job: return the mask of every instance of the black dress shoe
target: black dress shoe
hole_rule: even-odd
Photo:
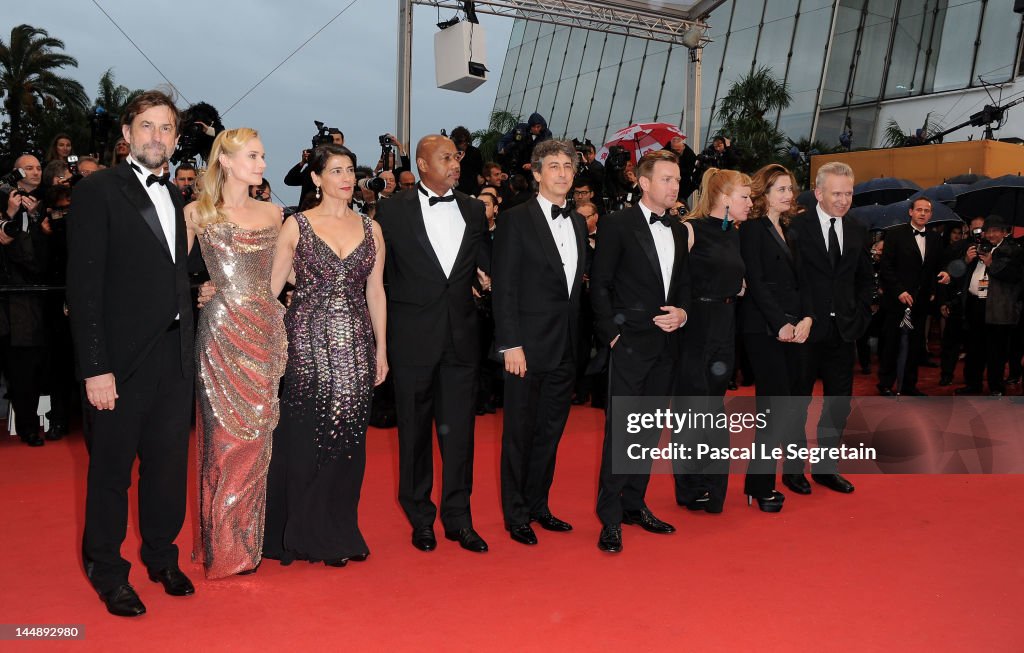
[[[452,541],[458,541],[461,547],[466,550],[473,552],[482,553],[488,551],[488,545],[471,526],[454,531],[445,531],[445,538]]]
[[[980,387],[972,386],[968,385],[954,390],[954,394],[958,396],[971,395],[979,395],[982,393],[982,389]]]
[[[752,505],[753,501],[756,499],[759,509],[763,512],[776,513],[782,510],[785,497],[781,492],[773,491],[771,495],[767,497],[753,497],[748,494],[748,505]]]
[[[177,566],[166,568],[157,572],[149,571],[149,579],[154,582],[157,582],[162,584],[166,593],[173,596],[186,596],[194,594],[194,587],[190,580]]]
[[[709,494],[705,493],[703,496],[679,502],[677,499],[677,505],[683,506],[692,511],[703,511],[712,514],[718,514],[723,512],[724,506],[722,501],[713,500]]]
[[[880,384],[876,385],[877,390],[878,389],[880,396],[884,396],[889,397],[895,396],[895,394],[891,389]]]
[[[646,507],[636,511],[623,511],[623,516],[622,523],[629,525],[638,525],[648,532],[660,534],[669,534],[675,532],[675,527],[659,519],[653,515],[649,509]]]
[[[44,446],[45,442],[39,435],[37,432],[33,434],[28,436],[23,437],[22,439],[24,443],[31,447],[37,447]]]
[[[49,441],[58,441],[62,439],[67,432],[67,429],[64,427],[55,426],[51,424],[51,428],[45,432],[45,439]]]
[[[783,474],[781,477],[783,484],[788,488],[797,494],[806,495],[810,494],[812,490],[809,482],[803,474]]]
[[[353,562],[362,562],[368,560],[369,553],[365,553],[361,554],[351,555],[348,559]]]
[[[587,399],[586,395],[575,395],[571,401],[571,405],[582,405],[586,403]]]
[[[950,375],[941,375],[938,385],[943,387],[951,385],[953,381],[953,377]]]
[[[436,549],[437,543],[433,527],[429,526],[418,528],[414,528],[412,534],[412,543],[414,547],[422,551],[428,552]]]
[[[324,560],[323,564],[330,567],[341,568],[346,566],[350,558],[339,558],[328,560]]]
[[[509,529],[512,540],[526,545],[536,545],[538,542],[535,532],[529,524],[512,525]]]
[[[928,396],[924,393],[916,388],[906,389],[902,390],[900,394],[904,396],[919,396],[917,397]]]
[[[567,532],[572,530],[572,525],[554,516],[549,512],[534,516],[530,520],[537,522],[544,530],[559,532]]]
[[[842,493],[852,493],[854,490],[854,486],[842,476],[838,474],[812,474],[812,478],[815,482],[835,491]]]
[[[603,551],[611,553],[617,553],[622,551],[622,534],[620,525],[607,525],[602,528],[599,538],[598,548]]]
[[[146,613],[146,608],[130,584],[124,584],[108,592],[100,594],[100,598],[105,604],[108,611],[112,614],[117,616],[132,617],[142,615]]]

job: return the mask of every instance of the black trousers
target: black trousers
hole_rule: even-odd
[[[470,499],[472,489],[475,415],[473,400],[479,366],[462,363],[455,355],[455,344],[449,339],[439,362],[431,366],[395,366],[390,369],[394,380],[399,445],[399,502],[414,529],[432,526],[437,516],[437,509],[431,498],[433,475],[432,427],[436,426],[438,444],[442,462],[441,521],[446,531],[455,531],[472,526]]]
[[[3,350],[0,357],[4,362],[3,372],[7,381],[8,397],[15,412],[15,428],[20,438],[24,440],[39,433],[40,425],[38,406],[41,395],[45,394],[44,389],[48,367],[47,349],[42,347],[10,346],[8,337],[4,336],[0,346]]]
[[[838,448],[850,412],[855,354],[855,343],[842,340],[834,320],[830,318],[828,331],[823,340],[808,344],[807,357],[808,364],[804,366],[805,372],[797,395],[811,397],[815,380],[822,379],[824,398],[821,415],[817,427],[817,446],[824,448]],[[816,464],[812,470],[813,474],[833,474],[838,472],[838,460],[826,460]],[[806,446],[805,429],[800,429],[795,435],[798,446]]]
[[[667,396],[671,390],[676,359],[676,345],[667,334],[663,337],[664,345],[656,351],[642,351],[632,346],[627,334],[611,349],[608,374],[609,378],[609,395],[607,399],[605,430],[599,479],[597,514],[604,525],[620,525],[624,510],[635,511],[645,507],[645,496],[649,478],[649,460],[646,472],[641,474],[613,474],[614,449],[612,434],[612,397],[617,396]],[[657,440],[645,444],[655,445]]]
[[[757,410],[760,414],[771,408],[770,418],[765,429],[757,429],[755,436],[756,451],[768,450],[781,446],[785,451],[787,446],[796,440],[794,434],[803,431],[808,398],[798,396],[805,372],[807,344],[783,343],[774,336],[766,334],[744,334],[744,341],[754,370]],[[775,488],[777,461],[756,459],[750,462],[745,480],[744,493],[754,497],[770,497]],[[784,464],[784,473],[800,473],[802,469],[798,460],[795,464],[787,458]]]
[[[1004,372],[1007,364],[1013,333],[1016,325],[994,325],[985,323],[985,301],[970,295],[967,300],[966,310],[967,328],[966,356],[964,370],[965,381],[967,386],[981,389],[983,373],[987,376],[989,392],[1005,392]]]
[[[691,307],[688,322],[682,333],[682,350],[674,394],[689,400],[688,408],[698,412],[719,412],[723,410],[723,398],[733,374],[736,358],[735,303],[695,301]],[[728,461],[674,459],[672,464],[675,475],[675,496],[677,503],[684,504],[708,494],[711,502],[720,504],[724,501],[728,484]],[[715,448],[728,447],[730,442],[728,429],[711,428],[698,433],[685,444],[692,447],[701,442]]]
[[[193,384],[193,375],[183,376],[180,359],[180,333],[171,331],[162,336],[130,378],[116,380],[117,399],[114,410],[99,411],[90,405],[84,407],[85,436],[89,454],[83,557],[87,575],[98,592],[107,592],[128,581],[130,563],[119,555],[127,527],[128,495],[135,458],[139,458],[139,525],[142,537],[141,559],[147,568],[154,571],[177,565],[178,549],[174,543],[183,523],[186,508],[188,451]]]
[[[504,404],[501,461],[501,494],[504,519],[507,526],[515,526],[529,523],[531,517],[550,512],[548,498],[554,475],[557,448],[569,415],[576,368],[571,357],[566,355],[556,368],[543,372],[528,371],[523,378],[504,373]]]
[[[898,361],[903,335],[900,325],[906,310],[900,306],[891,305],[887,307],[883,321],[882,330],[886,337],[879,339],[879,361],[878,382],[881,387],[892,389],[898,377]],[[907,334],[907,352],[901,387],[895,388],[899,392],[916,390],[919,366],[922,361],[922,355],[926,350],[925,338],[928,313],[926,307],[915,305],[911,313],[913,328]]]
[[[941,366],[940,372],[941,376],[952,378],[965,340],[964,323],[963,317],[959,310],[954,309],[946,319],[942,333],[940,358]]]

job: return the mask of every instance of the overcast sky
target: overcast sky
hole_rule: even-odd
[[[340,128],[362,164],[374,165],[379,155],[378,135],[396,131],[395,92],[397,49],[397,0],[358,0],[231,111],[228,107],[350,2],[346,0],[247,0],[155,2],[151,0],[97,0],[107,12],[181,92],[180,108],[202,100],[218,108],[226,127],[250,126],[260,130],[268,157],[267,177],[283,202],[298,203],[298,189],[283,186],[283,176],[310,144],[315,119]],[[151,88],[166,82],[91,0],[51,0],[18,4],[16,11],[4,11],[3,40],[7,43],[12,25],[26,22],[65,42],[66,52],[79,60],[77,69],[65,69],[64,74],[79,81],[93,100],[100,77],[107,68],[113,67],[116,81],[130,88]],[[412,139],[463,124],[471,130],[485,128],[491,110],[512,25],[511,19],[479,15],[487,39],[489,80],[470,94],[437,89],[434,74],[433,38],[438,20],[437,8],[414,6],[412,113]],[[442,20],[452,17],[451,10],[442,10]]]

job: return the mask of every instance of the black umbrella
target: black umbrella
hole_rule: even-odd
[[[812,209],[816,206],[817,202],[814,192],[814,190],[806,190],[799,194],[796,199],[796,203],[808,210]]]
[[[892,225],[890,219],[886,218],[885,212],[888,206],[878,204],[855,207],[849,210],[846,217],[854,220],[870,230],[880,230]]]
[[[853,199],[853,207],[859,207],[875,204],[886,205],[906,199],[915,193],[922,190],[920,186],[913,182],[908,180],[889,177],[882,177],[863,182],[854,186]]]
[[[969,174],[961,174],[963,175],[958,175],[945,180],[945,184],[963,184],[970,185],[980,181],[989,179],[989,177],[985,175]]]
[[[921,196],[926,197],[936,203],[941,203],[950,208],[954,208],[956,203],[956,197],[961,193],[967,190],[968,185],[964,184],[947,183],[949,182],[930,187],[908,198],[914,200]]]
[[[968,219],[977,216],[999,215],[1014,225],[1024,225],[1024,177],[1017,175],[1006,175],[1001,177],[979,181],[957,196],[957,212]]]
[[[920,196],[927,196],[925,191],[916,194],[909,199],[886,206],[883,213],[885,224],[884,228],[909,222],[909,211],[915,200]],[[932,207],[932,216],[928,224],[948,222],[963,223],[963,219],[942,202],[933,200]]]

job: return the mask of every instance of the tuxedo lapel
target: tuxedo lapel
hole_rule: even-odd
[[[425,220],[420,203],[418,193],[408,193],[406,199],[409,203],[407,215],[412,216],[407,226],[413,235],[423,248],[428,259],[433,262],[436,270],[442,277],[446,277],[444,271],[430,241],[425,228]]]
[[[171,258],[170,246],[161,226],[156,208],[149,196],[127,164],[123,162],[118,170],[121,177],[121,190],[132,205],[137,209],[159,243],[168,258]],[[176,224],[178,211],[176,207]],[[176,233],[182,230],[176,229]]]
[[[659,283],[663,294],[665,294],[665,286],[655,243],[649,227],[644,221],[644,215],[642,211],[638,206],[632,209],[634,216],[634,234],[650,265],[655,276]]]
[[[577,249],[577,268],[575,272],[573,287],[573,295],[577,294],[582,286],[582,280],[586,267],[587,246],[588,241],[587,236],[587,228],[585,220],[577,213],[573,211],[571,218],[575,233]]]
[[[769,218],[765,218],[763,227],[767,230],[772,238],[785,255],[788,262],[791,268],[794,267],[795,263],[792,250],[782,235],[774,227]]]
[[[545,257],[555,272],[559,287],[564,290],[566,288],[564,282],[564,267],[550,228],[545,222],[551,218],[544,215],[536,199],[530,200],[529,210],[530,222],[534,232],[534,240],[539,243]]]
[[[473,242],[472,226],[468,217],[472,212],[468,197],[457,191],[453,191],[455,195],[460,214],[465,224],[463,235],[453,269],[453,271],[458,268],[460,262],[470,251],[470,243]]]

